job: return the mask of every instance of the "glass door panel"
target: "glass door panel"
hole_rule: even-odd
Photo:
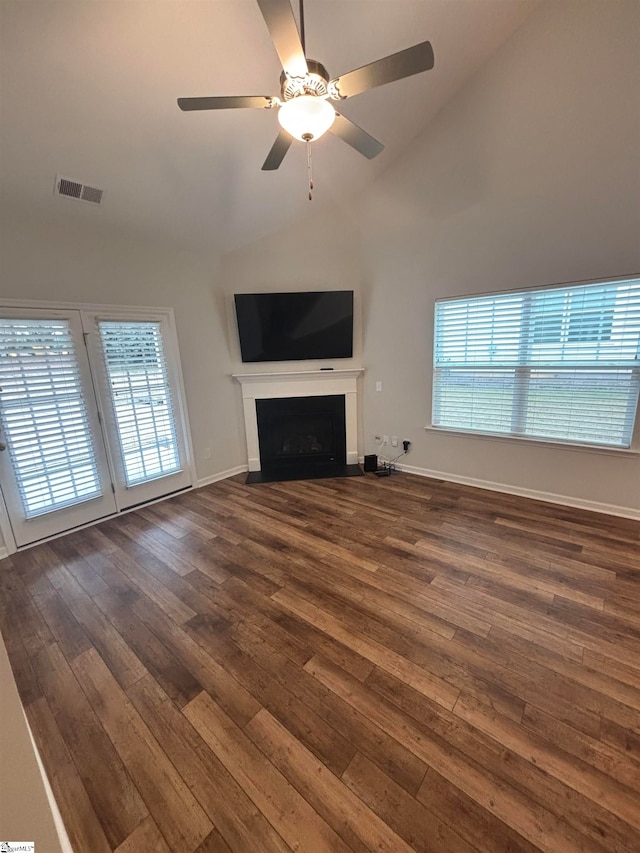
[[[93,340],[92,351],[99,365],[96,372],[105,414],[106,437],[113,462],[117,500],[120,508],[127,508],[190,486],[192,479],[188,464],[176,372],[178,359],[172,358],[172,348],[165,318],[135,320],[92,316],[88,321]]]
[[[79,313],[3,309],[0,313],[0,448],[0,472],[3,492],[12,530],[18,547],[112,514],[116,509],[82,332]]]

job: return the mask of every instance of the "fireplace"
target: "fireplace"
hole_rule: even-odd
[[[358,461],[358,422],[357,387],[363,368],[331,369],[267,372],[248,374],[234,374],[242,389],[249,475],[246,482],[256,483],[285,479],[301,479],[309,477],[344,476],[362,474]],[[272,403],[275,414],[268,415],[272,425],[280,430],[285,413],[293,414],[291,400],[301,401],[303,397],[308,411],[295,411],[299,437],[285,436],[263,438],[261,425],[259,434],[258,415],[263,402]],[[334,410],[329,417],[316,418],[327,415],[327,400],[340,398],[337,415]]]
[[[320,396],[264,399],[256,401],[256,410],[262,474],[305,475],[320,467],[346,465],[345,395]]]

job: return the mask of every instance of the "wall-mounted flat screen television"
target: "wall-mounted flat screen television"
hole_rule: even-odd
[[[324,291],[322,292],[250,293],[235,294],[236,315],[243,362],[254,362],[350,358],[353,354],[353,291]]]

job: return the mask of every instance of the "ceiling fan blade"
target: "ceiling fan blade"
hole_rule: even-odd
[[[262,167],[262,170],[277,170],[294,139],[285,131],[281,129]]]
[[[301,77],[307,74],[307,64],[296,22],[291,5],[290,0],[257,0],[275,48],[283,68],[288,75],[294,77]]]
[[[330,131],[351,146],[357,151],[369,159],[373,159],[384,149],[384,145],[377,140],[346,117],[336,112],[336,117]]]
[[[434,68],[434,56],[430,42],[426,41],[378,60],[347,73],[332,81],[342,98],[350,97],[372,88],[386,84]]]
[[[267,108],[271,106],[273,98],[266,96],[223,96],[221,97],[202,97],[178,98],[178,105],[180,109],[184,111],[226,109],[243,108]]]

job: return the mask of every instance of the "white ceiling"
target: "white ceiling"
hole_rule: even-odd
[[[279,62],[255,0],[61,0],[57,2],[1,0],[1,190],[6,204],[17,204],[45,216],[71,220],[96,216],[107,227],[217,252],[232,249],[290,223],[295,218],[340,202],[369,185],[428,124],[434,115],[477,70],[533,9],[537,0],[305,0],[307,55],[322,62],[333,77],[428,38],[435,50],[434,70],[362,94],[341,104],[341,111],[385,144],[385,152],[370,162],[331,134],[314,144],[315,207],[308,206],[305,145],[294,143],[278,172],[260,171],[278,130],[276,111],[242,110],[182,113],[176,105],[178,96],[249,94],[279,95]],[[103,205],[97,208],[52,195],[56,173],[105,189]]]

